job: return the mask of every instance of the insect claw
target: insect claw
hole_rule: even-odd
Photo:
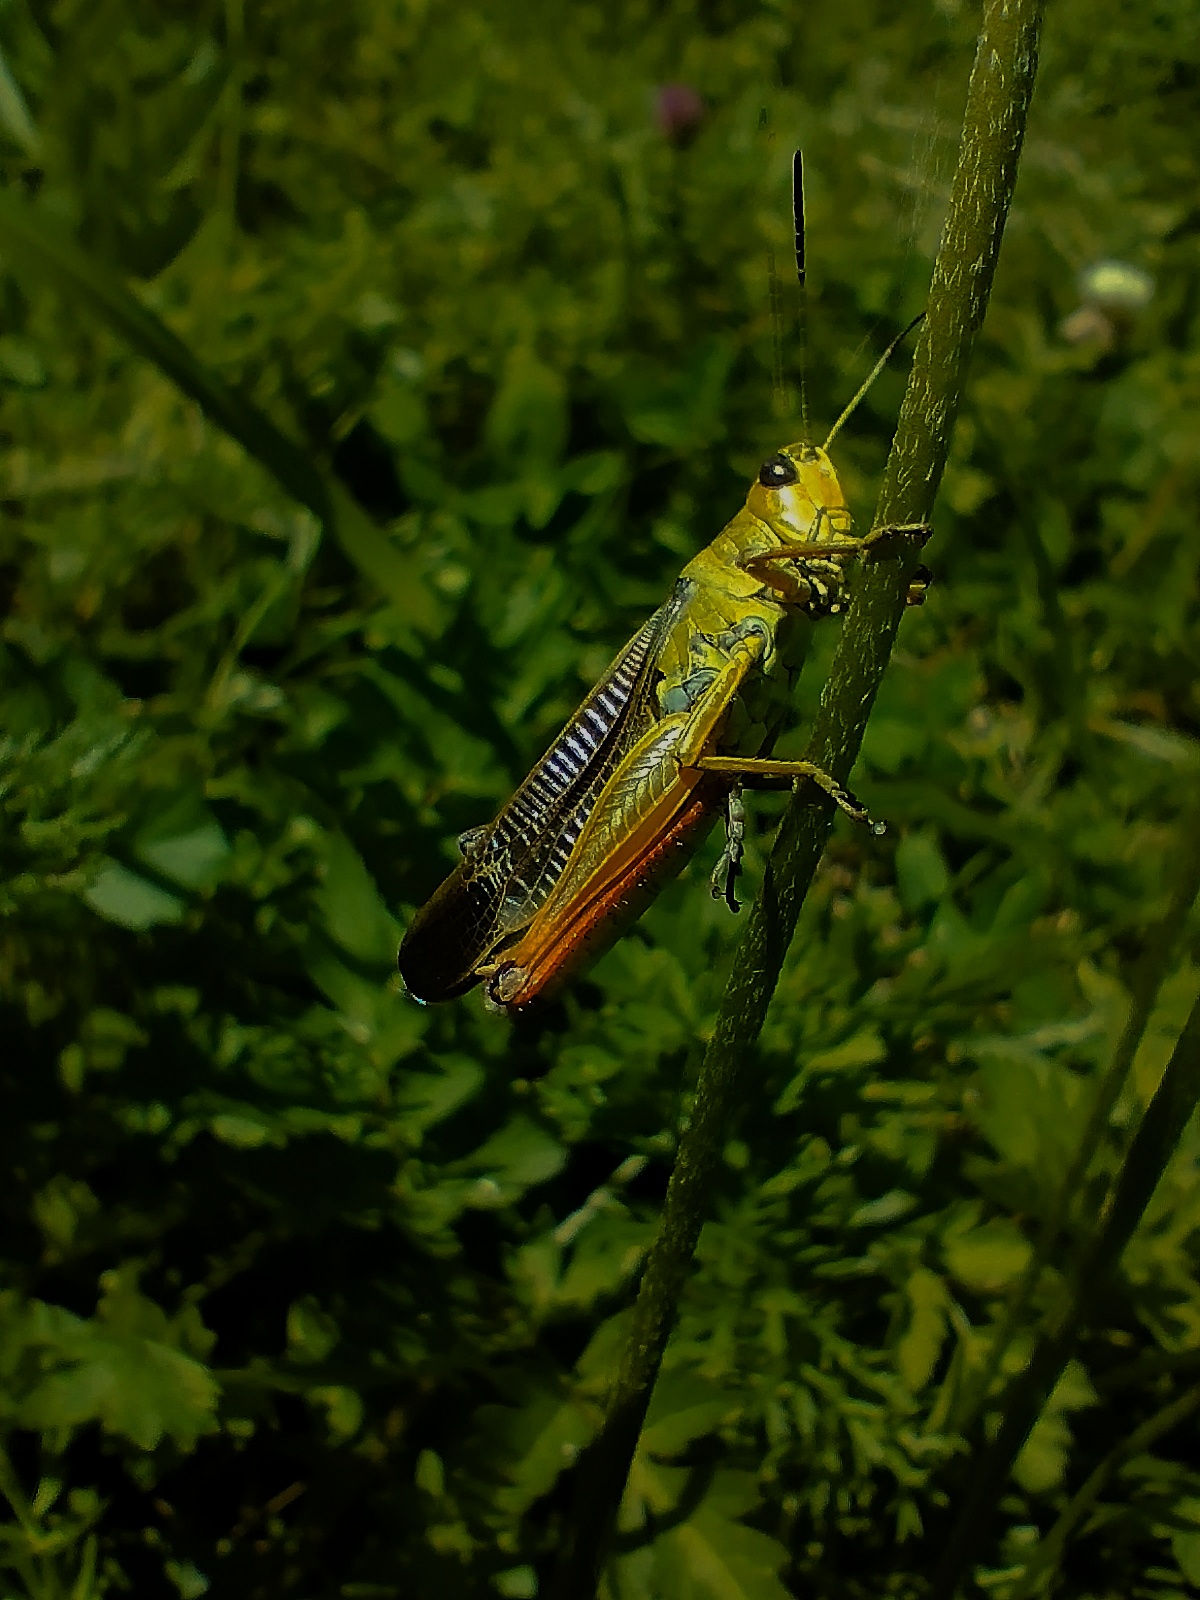
[[[919,606],[924,604],[928,589],[933,580],[933,572],[923,564],[917,567],[910,580],[906,601],[909,606]]]
[[[822,784],[837,806],[854,821],[866,827],[874,837],[882,837],[888,830],[885,822],[872,819],[866,806],[850,791],[839,785],[834,785],[831,779],[829,786]]]
[[[713,899],[723,900],[731,913],[736,914],[740,911],[740,904],[737,900],[734,889],[735,881],[740,871],[740,861],[735,860],[732,850],[727,846],[718,860],[711,877],[710,884]]]

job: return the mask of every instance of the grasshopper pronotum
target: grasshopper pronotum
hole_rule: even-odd
[[[515,1011],[544,995],[617,937],[697,848],[719,814],[725,813],[728,840],[713,877],[713,892],[735,906],[732,887],[742,849],[741,789],[810,779],[856,821],[869,821],[861,803],[831,776],[808,762],[773,760],[769,754],[782,725],[807,641],[807,622],[839,610],[847,564],[886,531],[856,538],[827,447],[899,341],[895,339],[820,448],[804,440],[787,446],[765,460],[740,512],[684,569],[667,601],[630,640],[493,823],[460,836],[461,862],[413,919],[399,951],[399,968],[411,995],[422,1001],[450,999],[482,981],[490,1006]],[[797,263],[803,284],[803,216],[798,155],[795,176]],[[929,576],[922,571],[910,589],[910,603],[921,603]]]

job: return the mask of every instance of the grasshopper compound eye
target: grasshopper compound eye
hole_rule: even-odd
[[[768,488],[781,488],[795,483],[798,478],[797,470],[791,461],[783,454],[775,454],[767,459],[760,468],[758,480],[761,485]]]

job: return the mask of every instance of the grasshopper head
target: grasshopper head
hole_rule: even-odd
[[[793,443],[765,460],[747,498],[747,509],[786,541],[804,543],[845,542],[851,531],[851,518],[834,468],[826,450],[808,443]]]

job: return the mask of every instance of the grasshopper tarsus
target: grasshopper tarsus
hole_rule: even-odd
[[[870,553],[879,545],[896,538],[914,539],[921,547],[927,542],[934,530],[931,523],[924,521],[908,523],[884,524],[872,529],[862,541],[862,549],[864,553]]]
[[[855,794],[820,768],[810,763],[796,763],[809,769],[803,774],[798,774],[794,786],[798,787],[802,777],[806,776],[826,793],[840,810],[853,821],[868,828],[873,835],[880,836],[886,831],[886,824],[872,819],[866,806]]]
[[[735,895],[735,881],[740,872],[740,861],[735,859],[733,852],[727,846],[723,851],[711,875],[710,886],[712,898],[724,901],[727,908],[733,915],[740,912],[741,906]]]
[[[736,880],[742,869],[746,815],[741,786],[737,785],[727,795],[725,809],[726,843],[711,876],[710,885],[713,898],[723,899],[731,913],[735,914],[741,909],[735,893]]]
[[[876,822],[872,819],[866,806],[849,790],[818,768],[814,767],[807,775],[810,779],[825,791],[835,803],[837,807],[853,821],[865,826],[873,833],[883,830],[886,825]]]

